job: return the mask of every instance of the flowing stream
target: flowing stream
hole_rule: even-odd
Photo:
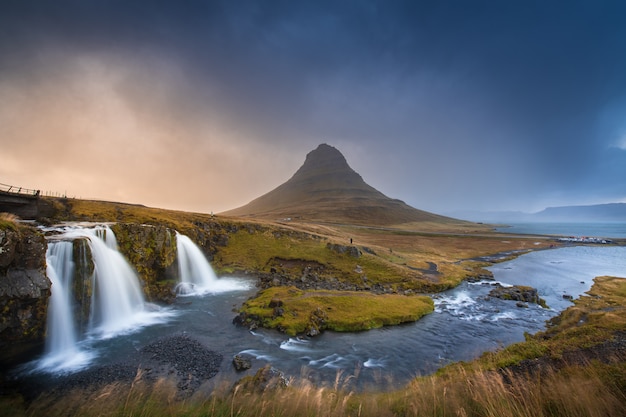
[[[524,340],[524,332],[534,333],[545,329],[545,322],[572,303],[562,295],[579,296],[590,288],[594,277],[602,275],[626,276],[626,248],[580,246],[532,252],[489,268],[497,281],[505,285],[517,284],[534,286],[546,301],[550,309],[531,304],[526,308],[517,307],[515,302],[488,297],[494,281],[466,282],[454,289],[434,295],[435,311],[417,322],[356,333],[325,332],[316,338],[291,338],[276,331],[260,329],[252,331],[233,325],[232,320],[241,304],[257,291],[251,278],[218,278],[198,248],[185,236],[177,235],[180,275],[179,296],[172,306],[165,309],[147,305],[138,291],[137,278],[112,243],[108,246],[102,236],[112,237],[111,229],[68,231],[50,242],[48,255],[49,273],[54,286],[50,307],[54,319],[49,321],[50,333],[48,350],[37,370],[53,373],[70,371],[97,364],[113,363],[134,353],[157,338],[185,333],[192,336],[211,349],[225,355],[216,382],[241,378],[245,373],[235,373],[230,358],[237,354],[252,358],[253,368],[246,373],[253,373],[260,367],[269,363],[290,377],[304,377],[319,383],[363,389],[368,387],[389,388],[401,386],[415,376],[428,374],[451,362],[476,358],[483,352]],[[65,290],[73,265],[68,260],[72,238],[87,238],[94,255],[94,290],[90,323],[84,335],[77,332],[62,313],[57,317],[56,309],[69,304]]]

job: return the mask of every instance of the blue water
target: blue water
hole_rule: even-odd
[[[569,236],[581,237],[626,238],[626,223],[622,222],[569,223],[565,222],[560,223],[556,222],[520,222],[518,223],[511,223],[506,227],[500,227],[496,229],[501,232],[521,234],[532,234]]]

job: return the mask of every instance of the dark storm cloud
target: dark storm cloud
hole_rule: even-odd
[[[160,1],[4,1],[0,6],[0,82],[31,89],[53,82],[61,86],[75,77],[71,64],[76,57],[94,57],[111,71],[121,69],[112,86],[138,122],[173,133],[154,146],[178,141],[216,148],[229,144],[241,154],[254,153],[249,158],[239,157],[247,166],[252,158],[284,161],[284,173],[275,166],[270,180],[263,184],[258,171],[247,175],[258,177],[253,188],[238,188],[245,200],[227,200],[242,204],[284,181],[319,142],[328,142],[343,151],[352,166],[381,191],[421,208],[443,210],[452,206],[541,208],[541,204],[605,201],[626,198],[626,188],[618,178],[626,178],[626,8],[621,2],[381,1],[305,2],[283,1]]]

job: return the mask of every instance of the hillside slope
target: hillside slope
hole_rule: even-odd
[[[288,218],[298,220],[371,225],[391,225],[416,222],[422,222],[452,224],[464,222],[413,208],[399,200],[390,198],[366,183],[348,164],[344,156],[335,148],[326,144],[321,144],[307,155],[304,163],[288,181],[244,206],[222,213],[229,216],[248,217],[276,220]]]

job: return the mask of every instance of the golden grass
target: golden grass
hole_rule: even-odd
[[[19,217],[11,213],[2,212],[1,214],[0,212],[0,230],[3,229],[11,229],[17,231],[19,226]]]
[[[59,397],[54,395],[41,397],[31,404],[5,401],[0,402],[0,406],[14,416],[156,416],[274,416],[293,417],[341,416],[384,417],[388,416],[495,417],[550,417],[617,416],[626,415],[626,397],[616,375],[625,376],[624,366],[589,364],[585,366],[571,366],[561,369],[545,369],[541,375],[521,375],[506,371],[500,372],[481,370],[469,373],[462,370],[445,377],[431,376],[417,379],[404,389],[392,392],[357,392],[343,389],[343,376],[339,374],[333,386],[317,387],[304,378],[294,381],[287,387],[262,390],[251,390],[240,384],[218,388],[210,394],[198,395],[185,399],[178,398],[174,384],[166,380],[160,380],[151,386],[139,380],[131,384],[115,383],[96,390],[78,389]]]

